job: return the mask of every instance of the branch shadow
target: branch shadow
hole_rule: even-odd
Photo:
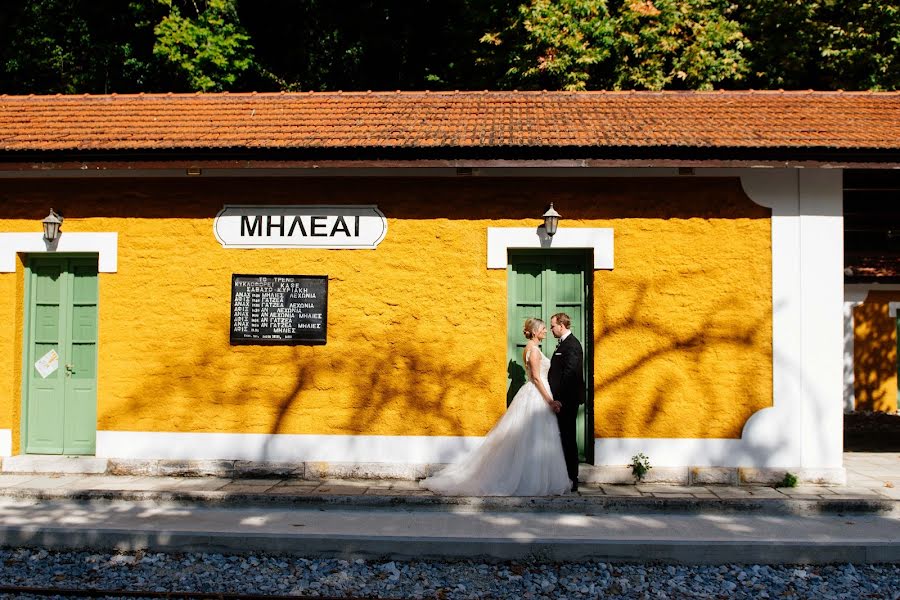
[[[897,364],[897,321],[889,314],[889,302],[900,302],[900,292],[870,292],[865,302],[853,308],[854,336],[854,393],[857,410],[888,412],[896,412],[898,407]]]
[[[328,430],[330,434],[351,436],[384,435],[375,423],[395,436],[429,435],[431,431],[458,436],[483,434],[465,423],[464,412],[473,408],[462,404],[457,389],[446,384],[451,381],[468,382],[483,379],[486,367],[476,361],[445,360],[407,346],[401,355],[388,353],[380,355],[363,350],[357,355],[349,355],[327,346],[232,346],[228,352],[208,352],[227,327],[228,315],[208,315],[202,324],[196,323],[192,345],[157,351],[172,357],[169,361],[145,369],[138,386],[120,386],[129,392],[116,403],[116,410],[103,412],[108,420],[119,414],[138,416],[132,425],[141,429],[142,415],[148,420],[143,430],[152,431],[164,427],[164,431],[198,433],[242,432],[268,434],[262,454],[256,460],[272,460],[274,434],[304,434]],[[505,407],[500,396],[492,406],[499,417]],[[164,422],[158,422],[159,405],[168,407]],[[339,374],[339,378],[326,378],[324,374]],[[477,409],[486,409],[479,399]]]
[[[898,368],[898,331],[896,318],[890,314],[890,302],[900,302],[900,292],[870,291],[864,302],[853,308],[853,331],[848,333],[854,337],[853,352],[853,389],[855,402],[854,411],[844,414],[844,451],[871,452],[900,452],[900,417],[898,413],[900,368]]]
[[[740,438],[743,426],[753,413],[773,405],[771,386],[760,387],[760,382],[771,382],[771,314],[738,295],[729,295],[721,298],[691,321],[669,322],[666,317],[669,313],[656,302],[651,314],[646,308],[649,296],[664,297],[668,288],[667,277],[635,283],[627,310],[613,315],[607,306],[601,307],[594,339],[597,369],[594,376],[595,430],[597,437],[631,437]],[[643,340],[643,346],[623,348],[617,340]]]

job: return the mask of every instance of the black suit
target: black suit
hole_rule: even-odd
[[[576,483],[578,474],[578,453],[576,433],[576,419],[579,405],[584,403],[585,386],[583,372],[584,353],[581,344],[571,333],[561,342],[552,355],[548,378],[553,398],[563,405],[557,416],[563,450],[569,478]]]

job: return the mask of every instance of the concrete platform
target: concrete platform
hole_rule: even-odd
[[[357,479],[314,480],[291,477],[246,478],[10,473],[0,474],[0,544],[7,546],[207,552],[265,552],[320,556],[416,558],[483,557],[489,559],[537,558],[547,560],[665,561],[698,564],[727,563],[857,563],[900,562],[900,454],[845,455],[849,486],[800,486],[791,488],[739,485],[680,486],[659,484],[582,486],[580,492],[557,497],[440,497],[420,488],[416,481]]]
[[[789,564],[859,563],[900,563],[900,518],[893,516],[697,515],[649,514],[602,515],[517,512],[426,511],[405,509],[330,509],[189,507],[135,502],[83,503],[68,501],[37,501],[0,499],[0,545],[59,549],[105,549],[177,552],[265,553],[354,558],[420,559],[424,558],[535,559],[545,561],[598,560],[634,562],[658,561],[694,564],[748,563]]]

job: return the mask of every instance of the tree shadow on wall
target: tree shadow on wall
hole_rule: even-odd
[[[744,464],[768,468],[799,468],[804,451],[818,457],[829,457],[840,451],[839,439],[830,435],[839,405],[832,411],[810,411],[799,404],[803,399],[790,394],[779,399],[779,422],[768,421],[766,426],[778,428],[761,437],[743,437],[749,417],[774,406],[773,383],[778,376],[783,390],[803,390],[820,406],[818,382],[803,378],[801,366],[786,356],[774,356],[772,342],[773,315],[784,308],[766,303],[750,303],[740,293],[723,295],[687,323],[673,323],[662,306],[648,300],[656,287],[672,292],[665,279],[651,279],[633,287],[625,309],[614,313],[606,306],[599,307],[594,339],[597,369],[594,378],[595,430],[600,438],[694,438],[740,440],[740,445],[721,450],[722,455],[709,455],[709,447],[688,445],[683,459],[690,465]],[[622,338],[649,340],[639,348],[621,348],[615,340]],[[796,434],[803,429],[817,433],[805,440]],[[614,355],[627,351],[626,361]],[[782,367],[774,372],[773,357]],[[788,414],[806,422],[792,421]],[[652,314],[645,309],[653,305]]]
[[[772,405],[771,378],[771,314],[749,304],[737,294],[724,297],[705,312],[677,322],[670,320],[671,313],[657,302],[652,312],[645,309],[652,291],[667,288],[664,278],[633,285],[627,309],[613,316],[608,306],[601,307],[593,338],[597,367],[594,378],[595,428],[604,437],[714,437],[739,438],[744,423],[755,412]],[[645,344],[635,348],[634,340],[639,340]],[[730,386],[723,386],[722,379],[732,382]]]
[[[847,332],[861,342],[853,345],[853,383],[855,402],[854,411],[844,414],[844,450],[851,452],[900,452],[900,414],[897,414],[898,398],[898,367],[896,319],[889,314],[889,302],[896,297],[891,295],[878,298],[868,298],[866,302],[854,308],[855,331]]]
[[[448,356],[437,358],[405,342],[401,351],[373,351],[366,346],[351,354],[324,346],[225,346],[223,352],[210,352],[208,348],[222,348],[221,338],[228,335],[228,317],[211,315],[198,328],[192,347],[170,353],[168,361],[141,373],[142,384],[128,391],[121,410],[143,430],[198,433],[322,434],[415,436],[420,435],[473,435],[479,432],[466,431],[464,411],[485,410],[488,404],[467,401],[464,407],[458,390],[451,382],[458,382],[471,394],[473,383],[483,379],[483,364]],[[270,460],[273,440],[269,439],[259,460]],[[503,411],[502,396],[496,401],[498,414]]]
[[[211,314],[197,326],[193,344],[151,348],[148,355],[169,357],[165,364],[155,364],[140,374],[142,383],[127,392],[122,411],[138,430],[206,433],[235,432],[268,434],[327,433],[350,436],[389,435],[395,436],[482,435],[466,411],[495,412],[498,417],[505,408],[504,395],[489,393],[478,382],[503,379],[505,357],[488,361],[481,355],[468,360],[429,351],[428,343],[391,342],[377,349],[364,340],[351,354],[340,349],[352,332],[331,325],[332,343],[324,346],[228,346],[221,343],[228,334],[228,316]],[[614,317],[601,309],[593,340],[598,368],[594,377],[595,430],[603,437],[709,437],[740,438],[742,424],[757,411],[771,405],[771,345],[759,336],[770,336],[771,320],[769,314],[751,314],[738,296],[724,298],[687,327],[677,327],[645,310],[651,287],[667,287],[663,279],[634,286],[627,310]],[[609,364],[608,355],[623,352],[615,340],[622,338],[650,340],[652,344],[627,350],[627,360]],[[730,377],[735,384],[724,390],[714,377],[703,376],[713,364]],[[271,441],[262,459],[285,453],[271,451]],[[724,364],[729,356],[742,358],[734,364]],[[480,420],[490,426],[494,417],[486,416]],[[101,425],[101,429],[119,429],[115,424]],[[416,339],[414,328],[403,337]],[[633,391],[641,389],[642,398],[636,400]]]
[[[891,412],[896,411],[898,398],[897,389],[897,340],[896,320],[890,316],[887,302],[870,301],[862,304],[853,309],[856,326],[853,335],[863,343],[854,344],[854,390],[856,410]]]

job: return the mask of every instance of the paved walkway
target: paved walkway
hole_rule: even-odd
[[[860,489],[869,489],[894,499],[900,499],[900,452],[884,453],[860,452],[848,452],[843,455],[844,463],[847,474],[847,490]]]
[[[151,499],[155,497],[171,500],[221,501],[278,500],[303,499],[307,503],[315,499],[334,501],[341,504],[369,505],[383,503],[375,497],[421,505],[472,503],[472,499],[441,498],[419,487],[418,482],[399,480],[311,480],[284,478],[238,479],[211,477],[174,477],[83,475],[0,474],[0,495],[11,497],[39,497],[47,499],[87,499],[94,498]],[[663,508],[724,506],[720,501],[770,501],[767,506],[785,506],[787,501],[840,502],[863,500],[878,501],[885,507],[900,501],[900,453],[846,453],[844,457],[848,480],[845,486],[800,485],[793,488],[776,488],[764,486],[683,486],[656,484],[582,486],[579,492],[556,498],[523,499],[484,498],[477,501],[481,504],[530,507],[574,505],[582,506],[591,501],[598,505]]]
[[[900,563],[900,454],[847,454],[848,485],[835,487],[690,486],[646,485],[583,487],[579,493],[556,497],[524,498],[451,498],[435,496],[411,481],[256,479],[8,474],[0,475],[0,545],[57,549],[82,548],[131,550],[282,553],[315,556],[418,558],[477,557],[505,559],[645,561],[652,560],[698,564],[739,562],[790,563]]]

